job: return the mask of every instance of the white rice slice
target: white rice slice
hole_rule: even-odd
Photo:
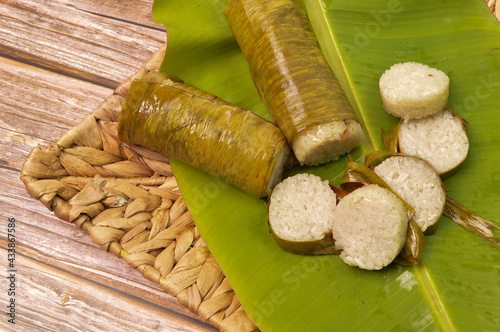
[[[438,221],[442,215],[446,198],[446,194],[439,176],[433,167],[425,161],[417,157],[407,156],[391,156],[375,167],[374,171],[399,195],[411,206],[416,210],[413,218],[423,231]]]
[[[408,224],[407,212],[403,202],[390,191],[377,185],[368,185],[355,190],[343,198],[338,204],[334,213],[334,221],[332,231],[336,247],[342,250],[340,254],[341,259],[347,264],[369,270],[378,270],[390,264],[397,256],[404,246]]]
[[[437,113],[444,109],[447,103],[449,94],[449,78],[444,72],[426,65],[414,62],[406,62],[393,65],[382,74],[379,83],[380,92],[384,107],[388,113],[405,120],[412,119],[417,119]]]
[[[463,121],[451,111],[446,109],[434,115],[420,119],[411,120],[401,123],[399,129],[399,147],[401,152],[405,154],[417,156],[429,162],[436,170],[441,175],[457,169],[463,163],[467,156],[469,148],[469,141],[464,126]]]
[[[270,196],[268,210],[269,224],[274,234],[280,238],[287,241],[297,241],[301,242],[322,240],[325,236],[330,235],[333,221],[333,214],[336,204],[336,196],[326,180],[324,181],[318,176],[310,174],[298,174],[285,179],[275,187]]]
[[[297,159],[301,165],[307,165],[314,166],[336,160],[341,156],[349,152],[361,144],[364,139],[364,133],[362,127],[357,121],[351,120],[348,125],[343,121],[333,121],[328,123],[315,126],[301,131],[297,133],[292,143],[292,148]]]

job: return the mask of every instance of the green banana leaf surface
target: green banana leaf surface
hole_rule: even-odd
[[[272,238],[267,222],[266,203],[179,161],[172,160],[173,166],[180,188],[202,236],[226,275],[246,311],[262,331],[498,331],[500,324],[500,251],[443,216],[436,234],[428,236],[422,260],[417,266],[405,267],[393,264],[379,271],[367,271],[348,266],[336,255],[318,256],[295,255],[281,250]],[[422,62],[444,71],[450,78],[450,98],[447,106],[469,122],[470,153],[460,171],[445,182],[450,195],[480,215],[499,224],[500,219],[500,24],[489,11],[484,0],[304,0],[307,11],[323,51],[355,108],[367,134],[364,144],[351,153],[351,158],[362,163],[365,153],[382,149],[381,128],[388,130],[397,124],[397,119],[384,112],[378,90],[378,78],[394,63],[408,61]],[[253,84],[246,61],[241,53],[223,13],[226,0],[156,0],[153,9],[154,19],[166,25],[168,46],[162,69],[195,86],[269,119],[269,115]],[[344,158],[320,167],[295,167],[290,173],[308,172],[316,174],[336,185],[340,180],[348,160]]]

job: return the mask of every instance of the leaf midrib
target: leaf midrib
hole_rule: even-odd
[[[322,50],[325,54],[326,59],[344,89],[354,108],[364,128],[367,135],[364,145],[365,153],[370,151],[366,148],[367,144],[371,144],[372,150],[380,150],[384,148],[379,145],[378,134],[367,125],[367,115],[363,110],[361,103],[354,89],[354,84],[347,71],[344,59],[340,55],[340,49],[337,41],[333,33],[329,28],[326,12],[322,9],[321,0],[304,0],[309,19],[314,31],[318,37],[318,41]],[[326,31],[328,34],[329,38],[324,38]],[[321,19],[316,21],[315,16]]]
[[[439,325],[442,327],[443,331],[457,331],[452,322],[450,318],[435,284],[433,281],[423,260],[421,260],[414,268],[415,273],[428,302],[431,308],[434,313]]]
[[[370,148],[374,150],[382,150],[383,146],[379,146],[379,140],[375,138],[380,134],[367,125],[367,115],[357,94],[355,93],[354,84],[349,74],[344,60],[341,55],[338,42],[328,24],[328,20],[326,16],[326,12],[321,4],[322,0],[305,0],[306,7],[311,24],[318,37],[318,41],[332,69],[339,80],[354,107],[367,135],[364,145],[365,153],[368,152],[366,146],[371,144]],[[452,323],[441,297],[434,282],[429,273],[427,266],[422,260],[413,268],[420,286],[433,313],[438,323],[444,331],[457,331]],[[328,34],[328,38],[324,37]]]

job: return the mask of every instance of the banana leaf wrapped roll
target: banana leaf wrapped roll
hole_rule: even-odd
[[[229,0],[225,10],[225,14],[240,47],[247,60],[255,84],[273,119],[285,135],[294,153],[300,164],[315,165],[335,160],[362,143],[364,136],[362,128],[349,101],[321,51],[314,33],[308,21],[302,1],[288,0]]]
[[[161,74],[155,73],[145,79],[133,81],[123,107],[118,126],[118,140],[125,143],[143,146],[155,150],[199,168],[257,197],[267,196],[276,183],[280,181],[283,174],[285,165],[289,160],[290,148],[281,130],[271,122],[266,120],[251,112],[229,104],[208,93],[166,76],[162,79]]]
[[[218,97],[184,82],[184,81],[177,77],[168,73],[160,71],[148,71],[140,80],[150,83],[158,83],[164,85],[174,86],[179,89],[188,92],[190,92],[199,97],[213,102],[218,104],[231,105],[230,103]]]

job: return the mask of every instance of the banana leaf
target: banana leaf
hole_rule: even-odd
[[[443,216],[436,234],[429,237],[419,264],[407,267],[394,264],[380,271],[366,271],[345,265],[337,255],[313,256],[291,254],[280,249],[269,232],[265,203],[194,168],[173,159],[172,164],[181,190],[202,236],[223,270],[245,309],[262,331],[495,331],[500,325],[500,252]],[[384,111],[378,92],[378,77],[395,62],[419,61],[442,70],[450,76],[450,98],[447,106],[469,122],[470,153],[461,170],[445,182],[451,196],[485,218],[500,222],[500,25],[488,10],[484,0],[348,0],[303,0],[323,51],[359,116],[367,135],[364,145],[350,154],[353,161],[360,161],[367,152],[384,149],[380,130],[393,128],[398,122]],[[172,0],[155,0],[153,17],[167,26],[168,46],[162,69],[195,86],[269,119],[269,115],[254,86],[248,68],[223,14],[226,1]],[[338,186],[349,157],[318,167],[295,167],[290,173],[307,172],[316,174]]]

